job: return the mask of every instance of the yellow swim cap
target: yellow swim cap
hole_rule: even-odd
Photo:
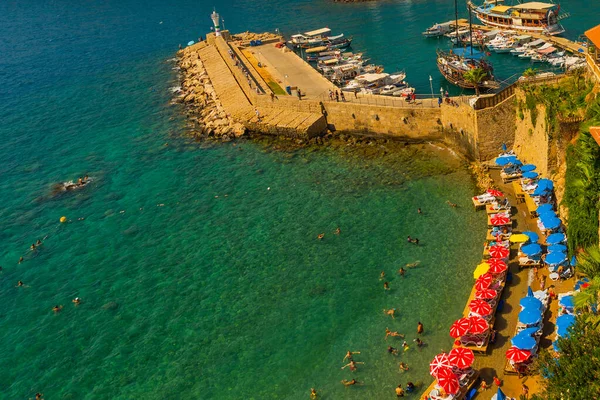
[[[60,218],[60,222],[63,223],[67,222],[67,218],[64,216],[63,216]]]

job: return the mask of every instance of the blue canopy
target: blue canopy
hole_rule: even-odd
[[[551,265],[555,265],[559,264],[563,262],[567,259],[567,255],[565,253],[561,252],[551,252],[546,255],[545,261],[546,263]]]
[[[520,301],[520,305],[525,308],[534,308],[541,309],[542,307],[542,302],[538,299],[534,297],[530,296],[525,296],[527,297],[523,297]]]
[[[533,308],[526,308],[520,312],[518,318],[519,322],[528,325],[533,325],[539,323],[542,319],[542,315],[541,310]]]
[[[556,244],[564,242],[565,240],[566,239],[564,234],[562,233],[553,233],[546,238],[546,243],[549,244]]]
[[[572,295],[567,295],[569,296],[565,296],[560,299],[559,304],[564,307],[571,308],[575,307],[574,306],[574,296]]]
[[[543,178],[538,181],[538,188],[542,188],[550,190],[553,190],[554,186],[553,181],[549,179]]]
[[[552,204],[548,203],[544,203],[544,204],[539,205],[537,209],[536,210],[537,213],[540,214],[548,210],[553,210],[554,209]]]
[[[534,178],[538,177],[538,173],[534,171],[528,171],[523,173],[522,172],[522,177],[530,179],[534,179]]]
[[[479,59],[484,57],[486,53],[470,48],[472,47],[468,46],[464,48],[453,48],[452,50],[454,53],[460,57],[463,57],[469,59]]]
[[[512,345],[520,349],[525,350],[532,350],[537,345],[537,341],[531,335],[527,335],[517,334],[511,341]]]
[[[507,399],[505,394],[504,394],[500,388],[498,388],[498,390],[496,394],[496,400],[505,400]]]
[[[520,168],[522,172],[527,172],[532,171],[536,169],[536,166],[532,164],[525,164]]]
[[[537,233],[530,231],[526,231],[522,233],[529,237],[530,241],[535,242],[537,242],[539,239],[539,237]]]
[[[546,221],[548,221],[558,217],[554,210],[548,210],[539,214],[539,218],[542,222],[543,223]]]
[[[541,246],[537,243],[530,243],[532,244],[527,244],[522,246],[521,248],[521,252],[528,256],[532,256],[536,255],[541,254],[542,250]]]
[[[566,252],[567,250],[567,246],[562,244],[556,244],[549,246],[548,249],[549,252]]]
[[[561,226],[562,223],[560,219],[555,217],[553,218],[542,220],[542,223],[546,229],[548,229],[552,230],[557,228]]]
[[[527,297],[534,297],[533,291],[532,290],[530,286],[528,286],[527,295]]]
[[[531,195],[532,196],[541,196],[545,195],[552,190],[550,189],[537,187]]]
[[[520,164],[520,161],[514,155],[511,155],[507,156],[503,156],[496,158],[495,163],[500,166],[505,166],[511,164]]]
[[[568,336],[568,328],[574,324],[576,320],[575,315],[565,314],[558,317],[556,322],[557,330],[557,334],[562,337],[564,337]]]

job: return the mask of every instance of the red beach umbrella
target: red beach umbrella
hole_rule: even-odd
[[[441,369],[447,368],[451,368],[451,365],[447,353],[441,353],[437,355],[436,355],[430,364],[430,374],[435,377],[437,378],[438,371]]]
[[[504,195],[503,193],[496,189],[489,189],[488,188],[487,193],[495,197],[503,197]]]
[[[492,289],[482,289],[484,290],[477,291],[475,295],[476,300],[477,299],[492,299],[496,297],[497,293],[497,291]]]
[[[492,310],[492,309],[488,302],[487,302],[483,300],[472,300],[469,304],[469,309],[474,313],[484,316],[491,314]]]
[[[490,256],[494,258],[505,258],[509,256],[510,252],[510,250],[502,246],[498,245],[495,245],[490,247],[489,252]]]
[[[437,379],[438,385],[442,387],[445,392],[452,395],[458,393],[460,387],[458,379],[455,375],[450,368],[446,367],[447,368],[440,368],[438,372]]]
[[[466,334],[469,330],[471,326],[471,321],[467,318],[460,318],[454,322],[450,328],[450,336],[455,339],[460,337]]]
[[[469,331],[471,333],[476,334],[480,334],[485,332],[489,327],[489,326],[488,322],[484,319],[480,317],[475,316],[469,318],[471,322],[471,327]]]
[[[493,276],[489,273],[485,273],[478,278],[475,283],[475,287],[477,291],[483,290],[484,289],[488,289],[491,284],[493,280]]]
[[[507,267],[507,265],[505,261],[499,258],[491,258],[485,261],[491,266],[502,266]]]
[[[490,219],[491,224],[495,226],[497,226],[506,225],[510,223],[510,218],[504,214],[494,214]]]
[[[513,346],[508,349],[506,353],[506,357],[510,360],[517,363],[522,362],[526,360],[531,356],[531,352],[527,350],[522,350],[517,348]]]
[[[463,369],[467,368],[472,365],[474,359],[474,355],[473,350],[462,347],[457,347],[450,351],[448,355],[451,364],[459,369]]]
[[[488,271],[489,273],[494,274],[499,274],[505,272],[507,269],[508,268],[506,264],[505,263],[503,264],[497,264],[494,266],[490,266],[490,268]]]

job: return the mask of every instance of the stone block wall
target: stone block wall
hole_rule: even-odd
[[[538,104],[537,107],[538,112],[535,126],[533,125],[530,110],[523,110],[523,121],[519,116],[515,116],[516,120],[516,126],[514,144],[514,149],[519,159],[525,163],[531,163],[537,166],[536,171],[542,175],[548,176],[549,168],[549,151],[550,149],[545,120],[546,113],[545,106]],[[517,90],[516,95],[517,101],[525,101],[525,95],[521,90]]]
[[[477,139],[478,157],[481,160],[487,160],[496,157],[501,150],[503,142],[508,148],[512,148],[515,138],[515,132],[517,127],[516,104],[515,95],[509,97],[494,107],[476,111],[477,119],[477,129],[478,135]]]

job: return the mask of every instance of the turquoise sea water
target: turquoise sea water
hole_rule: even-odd
[[[471,210],[469,197],[474,190],[464,168],[451,174],[434,149],[413,147],[373,160],[349,149],[278,151],[264,145],[247,142],[213,145],[194,143],[182,136],[184,124],[177,108],[168,105],[176,77],[169,59],[178,45],[207,32],[212,4],[194,1],[151,2],[141,7],[137,2],[109,0],[74,4],[25,1],[0,3],[0,161],[0,244],[0,344],[0,398],[21,399],[42,391],[49,399],[195,398],[200,399],[302,399],[315,386],[325,399],[376,399],[391,396],[397,383],[428,381],[428,360],[451,342],[446,329],[463,308],[472,269],[479,258],[484,231],[484,218]],[[355,36],[357,45],[391,70],[397,64],[407,69],[409,80],[425,90],[435,67],[420,49],[436,50],[417,33],[452,11],[446,2],[384,2],[380,4],[344,5],[309,0],[272,3],[227,0],[219,9],[231,30],[265,30],[276,26],[288,33],[326,25]],[[405,333],[412,347],[396,359],[386,353],[385,327]],[[87,172],[95,181],[81,192],[52,196],[53,183],[77,178]],[[346,349],[362,351],[356,360],[365,362],[356,373],[340,369]],[[425,324],[424,347],[420,352],[412,344],[419,319]],[[422,264],[402,278],[394,274],[400,265],[420,260]],[[338,381],[354,377],[366,385],[345,389]],[[378,275],[385,269],[392,290],[385,293]],[[392,306],[399,310],[394,321],[381,311]],[[27,250],[37,238],[46,238],[37,252]],[[421,239],[419,247],[404,243],[408,234]],[[411,371],[398,373],[399,360],[409,363]],[[591,16],[576,15],[577,5],[568,8],[580,21]],[[444,205],[447,198],[459,204],[456,210]],[[57,219],[64,215],[71,221],[60,226]],[[75,296],[83,300],[78,307],[70,302]],[[52,306],[65,305],[55,316]],[[401,341],[387,340],[397,348]],[[19,279],[26,287],[14,287]]]

